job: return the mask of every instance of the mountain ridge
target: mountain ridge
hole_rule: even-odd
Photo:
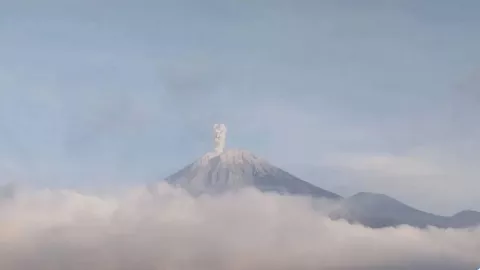
[[[183,188],[194,195],[209,194],[213,195],[248,187],[253,187],[263,192],[273,192],[284,195],[292,195],[307,196],[315,198],[325,198],[334,201],[336,206],[329,213],[330,218],[335,220],[342,219],[352,223],[358,223],[371,228],[380,228],[405,225],[421,228],[432,226],[442,228],[466,228],[480,225],[480,212],[469,210],[461,211],[451,216],[442,216],[419,210],[387,195],[383,194],[367,192],[360,192],[352,196],[344,198],[339,195],[321,188],[297,177],[271,164],[266,160],[255,155],[249,151],[237,149],[222,151],[209,152],[165,179],[171,185]]]

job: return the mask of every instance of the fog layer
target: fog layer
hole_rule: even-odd
[[[480,264],[480,229],[460,230],[431,228],[424,230],[408,227],[373,229],[340,221],[333,221],[312,208],[312,201],[308,199],[260,193],[254,190],[246,190],[217,197],[206,196],[194,198],[163,183],[152,189],[137,188],[108,195],[89,195],[67,190],[36,190],[19,192],[12,197],[0,200],[0,261],[2,270],[77,270],[183,269],[187,270],[262,269],[312,269],[323,270],[382,269],[386,270],[407,269],[418,270],[441,269],[476,269]]]

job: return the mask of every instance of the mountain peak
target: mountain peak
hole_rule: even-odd
[[[240,149],[231,149],[221,152],[209,152],[205,154],[192,164],[194,167],[205,166],[217,166],[226,167],[243,166],[250,165],[258,168],[258,169],[262,168],[266,169],[273,166],[269,164],[266,160],[255,155],[249,151]]]
[[[270,164],[265,160],[260,158],[248,151],[237,149],[232,149],[221,152],[208,152],[197,160],[183,169],[167,178],[167,182],[184,188],[194,194],[207,193],[218,193],[230,190],[234,190],[250,186],[254,186],[256,178],[268,175],[275,175],[279,169]]]
[[[264,163],[264,164],[268,163],[267,161],[263,159],[258,157],[252,153],[248,151],[239,149],[230,149],[223,152],[219,155],[221,162],[228,164],[242,164],[247,163],[251,164],[260,163]]]
[[[212,194],[216,194],[228,191],[236,190],[247,187],[253,187],[266,192],[275,192],[283,194],[304,195],[318,197],[325,197],[333,199],[342,198],[338,195],[322,189],[300,179],[279,168],[272,165],[267,161],[246,150],[238,149],[231,149],[225,150],[226,130],[226,126],[222,124],[216,124],[213,126],[214,140],[214,151],[205,154],[197,160],[176,173],[166,178],[166,181],[170,184],[181,187],[193,194],[198,195],[203,193]]]
[[[315,186],[296,177],[272,165],[266,160],[255,155],[249,151],[238,149],[230,149],[222,152],[216,151],[207,153],[191,164],[174,174],[166,178],[166,181],[172,185],[182,187],[194,195],[198,195],[203,193],[212,194],[216,194],[228,191],[232,191],[247,187],[253,187],[265,192],[275,192],[283,194],[304,195],[336,199],[340,198],[340,196]]]

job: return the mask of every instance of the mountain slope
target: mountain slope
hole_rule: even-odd
[[[216,194],[231,190],[235,190],[246,187],[254,187],[264,192],[277,192],[281,194],[301,195],[334,199],[341,199],[339,195],[322,189],[298,178],[272,165],[265,160],[258,157],[247,151],[241,150],[229,150],[219,153],[208,153],[193,163],[174,174],[166,178],[167,182],[173,185],[182,187],[196,195],[203,193]]]

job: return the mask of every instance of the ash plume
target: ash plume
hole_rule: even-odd
[[[223,124],[214,124],[213,128],[214,130],[214,151],[219,154],[223,152],[225,147],[226,136],[227,130],[226,126]]]

